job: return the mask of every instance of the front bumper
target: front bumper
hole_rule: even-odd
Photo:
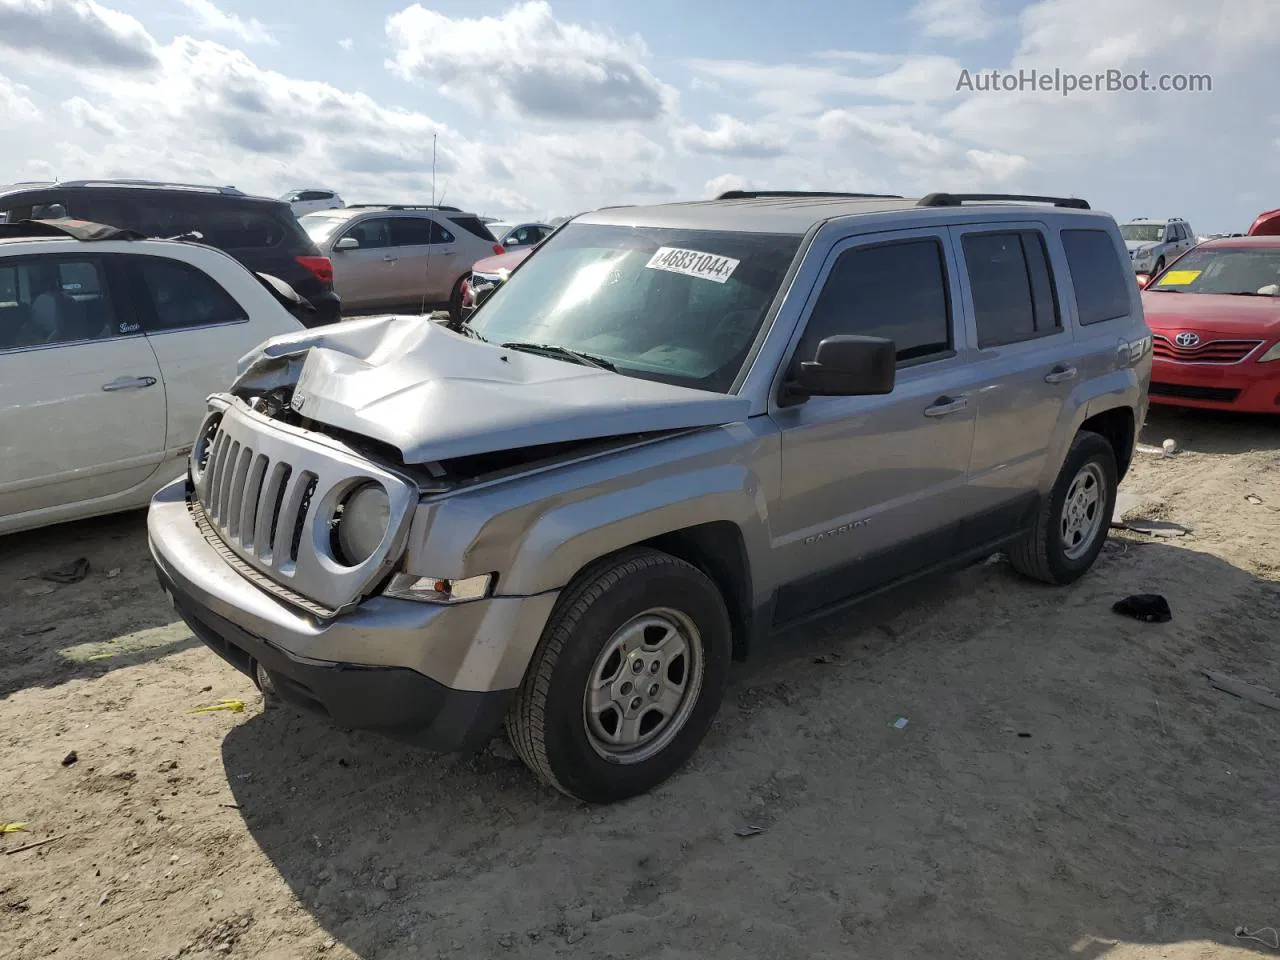
[[[1248,361],[1231,364],[1195,364],[1157,359],[1153,362],[1150,403],[1252,413],[1280,414],[1280,360],[1264,364]]]
[[[345,616],[323,622],[256,587],[229,566],[198,530],[187,508],[183,480],[164,487],[153,500],[148,517],[149,542],[159,581],[197,638],[251,678],[261,664],[281,699],[326,716],[341,727],[376,730],[436,750],[467,750],[484,743],[497,729],[555,602],[556,592],[529,597],[495,597],[450,607],[375,596]]]

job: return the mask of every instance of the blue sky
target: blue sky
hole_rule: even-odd
[[[522,2],[365,0],[0,0],[0,180],[134,175],[225,183],[272,194],[306,184],[333,185],[350,200],[428,200],[432,133],[438,134],[444,200],[494,214],[553,216],[604,204],[702,197],[728,187],[864,190],[912,195],[936,189],[1080,195],[1117,216],[1184,216],[1200,232],[1243,230],[1258,211],[1280,206],[1280,111],[1272,97],[1280,76],[1274,0],[912,0],[901,3],[759,0],[755,3],[591,0],[526,0]],[[1104,71],[1211,74],[1212,92],[957,92],[961,71],[1033,69],[1088,74]]]

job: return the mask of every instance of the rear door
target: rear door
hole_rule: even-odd
[[[459,240],[455,233],[432,219],[430,230],[430,260],[427,276],[427,295],[429,302],[438,304],[447,302],[450,298],[455,283],[460,276],[469,271],[471,263],[464,261]]]
[[[432,234],[433,220],[418,216],[399,216],[391,219],[391,240],[393,255],[398,258],[394,271],[395,291],[395,302],[420,309],[424,301],[429,299],[429,274],[432,252]]]
[[[895,340],[899,356],[896,386],[889,396],[811,397],[798,405],[776,406],[771,412],[782,436],[782,496],[773,514],[776,562],[792,581],[779,593],[777,617],[784,621],[873,588],[949,558],[956,548],[974,429],[976,399],[966,354],[957,280],[950,258],[944,226],[852,238],[834,246],[807,308],[803,331],[789,363],[808,356],[823,338],[843,334],[882,336]]]
[[[0,259],[0,517],[115,496],[148,480],[163,459],[166,427],[166,405],[159,364],[141,328],[125,282],[115,275],[113,257],[45,254]]]
[[[961,302],[970,340],[975,345],[974,368],[982,387],[974,394],[977,420],[970,469],[971,514],[983,519],[970,531],[973,538],[986,539],[1017,529],[1033,509],[1046,467],[1047,455],[1068,396],[1081,378],[1081,363],[1059,301],[1054,275],[1065,268],[1057,239],[1039,222],[1005,222],[951,228],[952,240],[960,265]]]
[[[249,311],[222,285],[202,269],[181,260],[151,255],[131,255],[125,259],[144,331],[160,365],[167,402],[166,450],[169,457],[187,454],[206,411],[206,398],[213,393],[227,389],[234,379],[237,361],[265,337],[251,328]]]

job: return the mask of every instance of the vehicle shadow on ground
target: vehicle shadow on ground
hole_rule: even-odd
[[[650,794],[611,808],[586,808],[536,784],[521,766],[492,749],[472,757],[439,757],[368,735],[346,733],[281,706],[237,726],[223,742],[224,765],[246,826],[297,898],[332,938],[360,957],[488,956],[739,957],[1106,957],[1117,943],[1233,942],[1234,927],[1277,925],[1274,851],[1280,847],[1280,785],[1274,777],[1280,714],[1209,688],[1198,671],[1215,668],[1253,682],[1280,686],[1274,624],[1280,616],[1278,587],[1195,548],[1112,538],[1095,572],[1069,589],[1022,582],[1003,562],[986,562],[796,633],[732,678],[720,719],[689,768]],[[1145,625],[1110,612],[1114,599],[1149,590],[1170,596],[1174,622]]]
[[[0,538],[0,698],[33,686],[52,687],[72,679],[91,678],[122,667],[139,665],[197,645],[158,587],[146,541],[145,511],[134,512],[55,526]],[[42,573],[65,568],[83,557],[90,564],[87,575],[76,583],[58,583],[40,578]]]
[[[1280,415],[1243,414],[1192,408],[1152,406],[1139,438],[1139,442],[1159,447],[1166,438],[1174,439],[1181,450],[1209,454],[1235,454],[1261,450],[1280,450]]]

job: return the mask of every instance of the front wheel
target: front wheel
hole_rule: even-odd
[[[451,292],[448,307],[448,311],[451,325],[455,327],[461,324],[462,319],[462,287],[467,277],[465,274],[458,278]]]
[[[1160,273],[1166,265],[1165,258],[1161,255],[1157,260],[1152,270],[1151,276],[1154,276]]]
[[[724,601],[714,583],[694,566],[660,551],[638,548],[601,561],[584,571],[560,596],[506,720],[507,734],[518,755],[539,778],[571,797],[591,803],[611,803],[644,793],[665,781],[686,763],[706,734],[722,700],[731,654],[731,631]]]
[[[1104,545],[1114,510],[1118,481],[1115,453],[1109,442],[1098,434],[1083,429],[1074,438],[1051,494],[1042,505],[1032,530],[1009,551],[1010,563],[1022,574],[1051,584],[1066,585],[1080,578],[1091,567]]]

